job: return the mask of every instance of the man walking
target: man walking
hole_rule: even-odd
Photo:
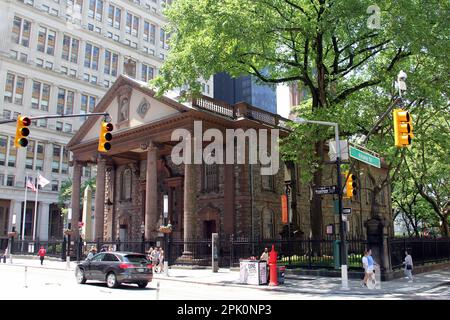
[[[43,246],[41,246],[38,252],[38,255],[40,258],[41,265],[43,265],[43,262],[45,257],[46,251]]]

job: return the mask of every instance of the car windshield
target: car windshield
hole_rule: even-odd
[[[148,261],[145,255],[137,254],[127,254],[129,255],[125,255],[124,258],[125,262],[134,263],[148,263]]]

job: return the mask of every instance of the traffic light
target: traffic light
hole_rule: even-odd
[[[112,137],[111,131],[113,130],[113,124],[105,121],[101,121],[101,127],[99,140],[98,151],[102,152],[106,152],[110,150],[111,148],[111,143],[108,141],[111,141]]]
[[[14,144],[16,148],[23,147],[27,147],[28,143],[28,139],[26,137],[29,135],[30,131],[28,127],[31,123],[31,121],[29,117],[19,115],[18,120],[17,118],[16,134],[14,142]]]
[[[413,129],[412,124],[412,118],[409,112],[401,109],[394,109],[393,113],[394,125],[394,129],[395,147],[404,147],[410,145],[411,141],[414,136],[412,132]]]
[[[350,199],[357,194],[357,189],[356,191],[357,184],[356,180],[357,178],[355,174],[352,174],[348,172],[346,172],[345,175],[346,182],[345,189],[345,198],[350,198]]]

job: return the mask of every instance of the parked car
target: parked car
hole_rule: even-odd
[[[150,262],[144,254],[129,252],[101,252],[78,264],[75,271],[76,279],[79,284],[84,284],[88,280],[93,280],[106,282],[108,287],[113,288],[117,287],[122,283],[135,283],[141,288],[145,288],[152,279],[153,275],[152,270],[152,266]]]

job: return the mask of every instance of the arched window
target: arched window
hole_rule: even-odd
[[[129,200],[131,199],[131,195],[132,181],[131,169],[127,169],[123,172],[122,177],[122,184],[121,188],[122,192],[121,196],[122,200]]]
[[[275,226],[274,215],[273,211],[267,208],[264,208],[262,212],[262,224],[261,222],[262,228],[262,235],[263,239],[271,239],[275,238]]]

